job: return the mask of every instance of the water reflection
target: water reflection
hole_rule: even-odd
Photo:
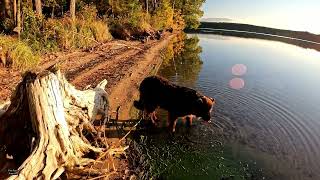
[[[193,86],[197,80],[200,71],[203,63],[200,57],[200,53],[202,52],[202,48],[199,45],[199,38],[195,36],[190,38],[188,38],[186,34],[182,34],[174,39],[169,45],[165,51],[163,58],[163,62],[158,74],[162,74],[178,83],[182,85],[189,86]]]
[[[200,142],[204,144],[209,144],[213,141],[218,139],[225,143],[225,148],[230,148],[234,156],[238,159],[251,159],[264,169],[272,179],[320,179],[320,163],[320,124],[319,120],[320,114],[320,86],[318,82],[320,75],[320,53],[313,50],[308,50],[280,42],[232,37],[221,38],[214,35],[210,38],[198,34],[199,38],[192,36],[183,43],[183,50],[167,59],[158,73],[180,84],[190,86],[204,93],[217,99],[217,105],[214,124],[210,126],[196,125],[190,134],[193,142]],[[219,39],[227,39],[222,41]]]
[[[248,38],[253,38],[271,40],[283,42],[294,45],[304,48],[309,49],[313,49],[319,51],[320,51],[320,44],[315,42],[316,43],[311,43],[313,42],[305,40],[301,39],[297,39],[288,37],[274,35],[268,34],[251,32],[241,31],[228,30],[220,29],[211,29],[207,30],[199,30],[199,33],[208,34],[209,38],[213,38],[209,36],[212,34],[222,35],[239,37]]]
[[[241,179],[259,179],[267,177],[261,168],[257,166],[255,160],[251,160],[246,158],[240,157],[234,158],[232,150],[233,148],[225,146],[221,146],[221,133],[213,133],[211,125],[205,125],[198,121],[195,122],[196,126],[186,133],[182,123],[178,121],[179,129],[172,142],[170,138],[163,134],[158,132],[149,137],[147,144],[148,148],[147,150],[149,155],[152,156],[151,163],[157,167],[150,171],[157,174],[160,178],[167,179],[226,179],[230,178]],[[199,80],[200,74],[204,64],[201,58],[202,48],[200,45],[200,39],[196,36],[190,36],[182,35],[173,40],[163,54],[163,63],[157,74],[167,78],[178,84],[198,89]],[[230,67],[228,70],[229,75],[244,76],[247,72],[247,67],[243,64],[234,64],[234,68]],[[240,89],[244,87],[244,80],[238,77],[231,80],[230,83],[231,88]],[[152,153],[159,149],[166,149],[167,152],[173,152],[169,155],[162,156],[161,153]],[[159,114],[162,119],[166,119],[166,113],[161,111]],[[228,37],[219,37],[211,39],[228,39]],[[213,74],[208,74],[207,79]],[[202,91],[208,94],[204,88]],[[213,73],[216,67],[212,68]]]

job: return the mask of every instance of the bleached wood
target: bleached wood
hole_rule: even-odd
[[[11,102],[10,101],[6,101],[8,102],[5,102],[1,104],[0,105],[0,117],[6,112]]]
[[[79,173],[79,169],[86,169],[83,173],[96,173],[100,174],[106,172],[94,169],[84,168],[96,161],[94,159],[84,158],[87,153],[92,152],[99,154],[106,151],[107,145],[103,147],[98,147],[88,141],[81,131],[85,130],[94,135],[98,134],[92,123],[95,120],[105,121],[108,116],[108,95],[104,89],[107,83],[106,79],[98,84],[96,88],[83,91],[78,90],[68,83],[65,77],[61,74],[59,70],[53,70],[39,74],[31,74],[24,77],[23,84],[18,85],[17,90],[17,94],[13,97],[21,101],[16,101],[12,106],[23,103],[26,98],[29,109],[30,118],[25,117],[25,120],[30,119],[34,134],[31,149],[31,153],[23,162],[18,169],[16,174],[9,177],[8,179],[56,179],[65,171],[75,173]],[[1,119],[2,114],[4,118],[16,115],[15,111],[21,110],[7,105],[0,106],[0,123],[5,123],[6,119]],[[1,129],[0,133],[7,132]],[[1,114],[1,110],[4,111],[9,110]],[[25,95],[27,97],[16,97]]]

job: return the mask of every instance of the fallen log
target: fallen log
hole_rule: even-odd
[[[10,105],[0,106],[0,135],[0,178],[6,171],[8,179],[57,179],[64,172],[77,175],[92,174],[101,175],[108,172],[101,169],[95,169],[94,165],[98,156],[107,151],[108,147],[107,143],[93,125],[93,121],[99,120],[105,123],[108,117],[108,95],[104,89],[107,83],[106,79],[100,83],[93,89],[82,91],[76,90],[56,68],[52,67],[45,71],[40,73],[35,73],[29,72],[25,74],[23,80],[16,88],[16,90],[11,99]]]

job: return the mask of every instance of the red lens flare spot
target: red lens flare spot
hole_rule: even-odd
[[[241,78],[232,78],[234,79],[230,80],[229,85],[232,89],[238,89],[236,90],[243,88],[245,84],[244,80]]]
[[[233,66],[232,69],[232,74],[237,76],[241,76],[245,74],[246,74],[247,70],[247,67],[243,64],[237,64]]]

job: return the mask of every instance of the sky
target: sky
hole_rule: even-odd
[[[293,30],[304,31],[308,31],[313,33],[320,34],[320,0],[207,0],[203,6],[204,14],[203,18],[225,18],[232,19],[232,22],[241,23],[245,23],[269,27]]]

